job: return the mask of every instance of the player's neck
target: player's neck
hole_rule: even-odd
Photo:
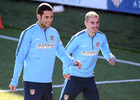
[[[37,22],[40,27],[44,29],[45,32],[47,28],[45,28],[38,22]]]
[[[89,32],[88,31],[88,35],[94,37],[96,34],[97,33]]]

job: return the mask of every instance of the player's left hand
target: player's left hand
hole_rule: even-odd
[[[82,65],[80,61],[79,60],[75,60],[73,63],[73,64],[78,66],[78,69],[81,69]]]
[[[115,61],[113,57],[112,57],[110,58],[109,59],[109,64],[113,66],[115,65]]]
[[[70,75],[71,74],[67,73],[66,74],[65,73],[63,77],[66,79],[69,79],[70,81]]]
[[[13,92],[15,92],[16,88],[15,86],[11,85],[9,85],[10,90]]]

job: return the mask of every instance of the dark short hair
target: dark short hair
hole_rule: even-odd
[[[38,7],[36,13],[36,14],[40,14],[42,17],[43,12],[47,10],[48,11],[53,11],[53,9],[51,5],[47,3],[41,3]]]

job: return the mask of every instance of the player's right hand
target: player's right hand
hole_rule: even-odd
[[[70,74],[68,72],[66,75],[65,73],[63,77],[66,79],[69,79],[70,81]]]
[[[73,63],[73,64],[78,66],[78,69],[81,69],[82,65],[80,61],[79,60],[75,60]]]
[[[9,85],[10,90],[13,92],[15,92],[16,88],[15,86],[11,85]]]
[[[113,57],[112,57],[110,58],[109,59],[109,64],[113,66],[115,65],[115,61]]]

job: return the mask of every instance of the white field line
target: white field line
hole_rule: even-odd
[[[137,63],[123,60],[116,59],[116,62],[119,62],[133,65],[138,66],[140,66],[140,63]],[[19,39],[7,36],[1,35],[0,34],[0,38],[11,40],[16,41],[20,40]],[[102,56],[98,56],[98,58],[102,59],[106,59]]]
[[[7,36],[1,35],[0,34],[0,38],[11,40],[16,41],[20,40],[19,39]]]
[[[117,83],[130,82],[140,82],[140,79],[132,79],[128,80],[122,80],[108,81],[104,81],[96,82],[96,84],[104,84],[113,83]],[[63,85],[54,85],[51,87],[56,88],[63,87]],[[11,90],[0,90],[0,93],[9,92],[11,92]],[[17,89],[15,90],[17,91],[23,91],[23,88],[19,88]]]
[[[116,59],[115,63],[116,62],[119,62],[132,65],[139,66],[140,66],[140,63],[137,63],[128,61]],[[98,56],[98,58],[102,59],[106,59],[102,56]]]
[[[140,79],[131,79],[127,80],[121,80],[109,81],[104,81],[96,82],[96,84],[104,84],[113,83],[117,83],[130,82],[140,82]]]

